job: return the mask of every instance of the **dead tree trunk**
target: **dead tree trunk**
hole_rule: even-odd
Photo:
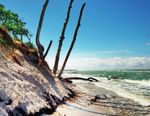
[[[64,23],[64,24],[60,38],[58,47],[55,59],[55,61],[53,69],[53,73],[56,74],[58,67],[60,55],[61,50],[63,41],[65,37],[65,33],[66,29],[70,16],[71,8],[72,8],[72,4],[74,0],[70,0],[70,4],[69,5],[66,19]]]
[[[40,57],[43,61],[44,60],[43,51],[44,53],[44,48],[42,44],[40,42],[40,34],[41,30],[44,17],[47,6],[49,2],[49,0],[46,0],[43,6],[42,11],[41,13],[39,22],[36,35],[36,44],[38,48]]]
[[[69,57],[72,50],[75,42],[76,40],[77,34],[79,29],[82,16],[84,8],[86,4],[87,3],[84,3],[81,8],[80,13],[78,20],[78,21],[74,34],[72,42],[70,47],[66,56],[62,67],[58,76],[58,77],[62,77],[61,76],[63,72]]]

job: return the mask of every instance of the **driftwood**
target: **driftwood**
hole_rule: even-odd
[[[90,100],[91,104],[97,102],[99,100],[105,100],[113,98],[115,98],[115,96],[110,97],[110,96],[103,94],[101,95],[96,95],[91,99]]]
[[[80,80],[94,82],[98,82],[100,81],[92,77],[87,78],[77,77],[70,77],[68,78],[64,78],[61,80],[71,83],[72,81],[70,80]]]
[[[90,100],[91,104],[96,102],[99,98],[100,100],[100,96],[99,95],[95,95],[97,96],[93,96],[95,97]]]

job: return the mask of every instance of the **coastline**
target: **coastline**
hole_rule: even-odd
[[[79,82],[81,81],[75,82],[74,80],[74,87],[72,88],[76,93],[76,97],[71,99],[71,100],[66,101],[66,103],[57,107],[55,114],[54,112],[53,116],[149,116],[150,114],[150,106],[144,106],[135,101],[131,99],[125,98],[118,95],[114,92],[110,91],[100,87],[96,87],[92,82]],[[96,97],[94,96],[100,96],[95,101],[91,101]]]

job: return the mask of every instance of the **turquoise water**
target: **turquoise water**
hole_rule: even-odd
[[[92,71],[70,71],[70,73],[75,74],[81,74],[89,76],[100,77],[107,77],[111,76],[113,78],[123,79],[138,80],[149,80],[150,78],[150,69],[128,69],[126,70],[108,70]]]
[[[95,86],[104,88],[115,92],[119,95],[124,97],[132,99],[142,104],[143,105],[150,105],[150,69],[130,69],[126,70],[109,70],[91,71],[68,71],[66,72],[66,76],[73,77],[93,77],[99,80],[101,82],[96,83],[95,81]],[[112,79],[107,79],[110,78]]]

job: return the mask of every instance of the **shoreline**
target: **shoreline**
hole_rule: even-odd
[[[136,101],[145,106],[150,106],[150,96],[149,92],[150,88],[150,80],[134,80],[126,78],[122,79],[121,77],[117,79],[108,79],[107,75],[106,78],[104,75],[102,76],[103,72],[94,72],[87,71],[86,73],[81,71],[82,72],[70,73],[65,72],[64,76],[67,80],[68,76],[69,78],[76,77],[86,78],[93,77],[99,81],[98,83],[94,83],[95,85],[95,86],[104,88],[108,90],[112,91],[116,93],[120,96],[127,98],[132,99],[135,101]],[[108,73],[108,75],[111,75],[109,72],[105,71],[105,75]],[[128,75],[128,74],[125,76],[124,74],[124,77],[129,76]],[[76,80],[75,83],[77,82]]]
[[[118,95],[114,92],[100,87],[96,87],[92,82],[76,82],[78,83],[74,83],[73,82],[74,86],[72,89],[76,92],[76,97],[69,100],[65,102],[65,104],[60,105],[56,110],[56,112],[52,115],[57,116],[99,116],[149,116],[150,114],[150,106],[143,106],[137,102],[134,101],[134,100],[122,97]],[[100,96],[95,101],[91,101],[96,97],[94,96]]]

